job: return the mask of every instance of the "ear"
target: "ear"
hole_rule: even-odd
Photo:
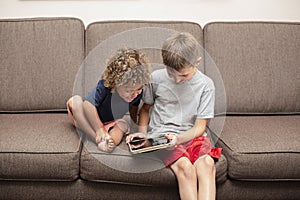
[[[201,62],[202,57],[200,57],[196,60],[195,65],[196,66],[198,66]]]

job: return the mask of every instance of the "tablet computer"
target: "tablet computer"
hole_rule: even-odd
[[[158,137],[156,138],[138,138],[134,139],[130,142],[128,143],[129,149],[132,154],[136,154],[153,151],[166,148],[173,146],[173,143],[167,140],[167,138],[163,137]],[[146,140],[149,140],[151,144],[151,146],[143,147],[144,146],[137,148],[133,148],[132,145],[135,145],[144,141]]]

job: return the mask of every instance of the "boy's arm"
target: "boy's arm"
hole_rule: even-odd
[[[138,115],[138,106],[134,106],[136,105],[132,106],[131,107],[129,111],[130,116],[133,122],[136,123],[137,123]]]
[[[140,110],[139,114],[138,123],[139,127],[138,128],[138,132],[136,133],[131,134],[126,137],[126,143],[130,143],[134,138],[146,138],[147,133],[147,129],[150,118],[150,114],[149,113],[152,106],[152,105],[144,103]],[[144,140],[144,141],[136,145],[132,144],[130,145],[134,148],[138,148],[142,146],[150,146],[151,144],[148,140]]]
[[[200,136],[205,132],[208,119],[196,119],[194,126],[190,129],[180,134],[176,135],[176,145],[187,142],[195,138]]]
[[[139,127],[139,132],[146,134],[147,134],[147,129],[150,119],[150,110],[152,106],[152,105],[144,103],[140,110],[139,115],[138,123]]]

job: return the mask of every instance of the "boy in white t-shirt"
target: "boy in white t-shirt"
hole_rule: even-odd
[[[166,66],[166,69],[157,70],[152,73],[152,82],[145,90],[143,99],[144,103],[140,111],[139,124],[139,133],[131,134],[126,139],[128,143],[136,137],[154,137],[163,135],[175,145],[171,148],[157,152],[158,156],[165,162],[166,166],[170,167],[176,175],[179,186],[179,191],[181,199],[215,199],[215,167],[213,158],[219,158],[221,153],[221,149],[212,147],[210,143],[210,138],[206,136],[206,126],[210,118],[214,118],[214,105],[215,89],[212,80],[199,71],[196,67],[200,62],[200,48],[195,38],[190,33],[179,33],[167,39],[164,43],[162,49],[162,53],[163,61]],[[150,142],[146,141],[139,145],[148,146]]]

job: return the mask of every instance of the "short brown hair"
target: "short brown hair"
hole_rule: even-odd
[[[182,33],[178,33],[166,39],[162,47],[162,53],[163,63],[167,66],[172,68],[178,71],[179,70],[185,67],[192,66],[196,63],[197,59],[201,56],[200,53],[200,46],[195,38],[190,33],[184,32]]]
[[[107,65],[102,75],[104,82],[105,87],[111,88],[111,91],[114,92],[116,86],[119,86],[128,83],[130,80],[134,84],[140,84],[144,85],[149,84],[150,80],[150,64],[148,59],[144,53],[136,49],[127,48],[129,49],[120,49],[108,59]]]

